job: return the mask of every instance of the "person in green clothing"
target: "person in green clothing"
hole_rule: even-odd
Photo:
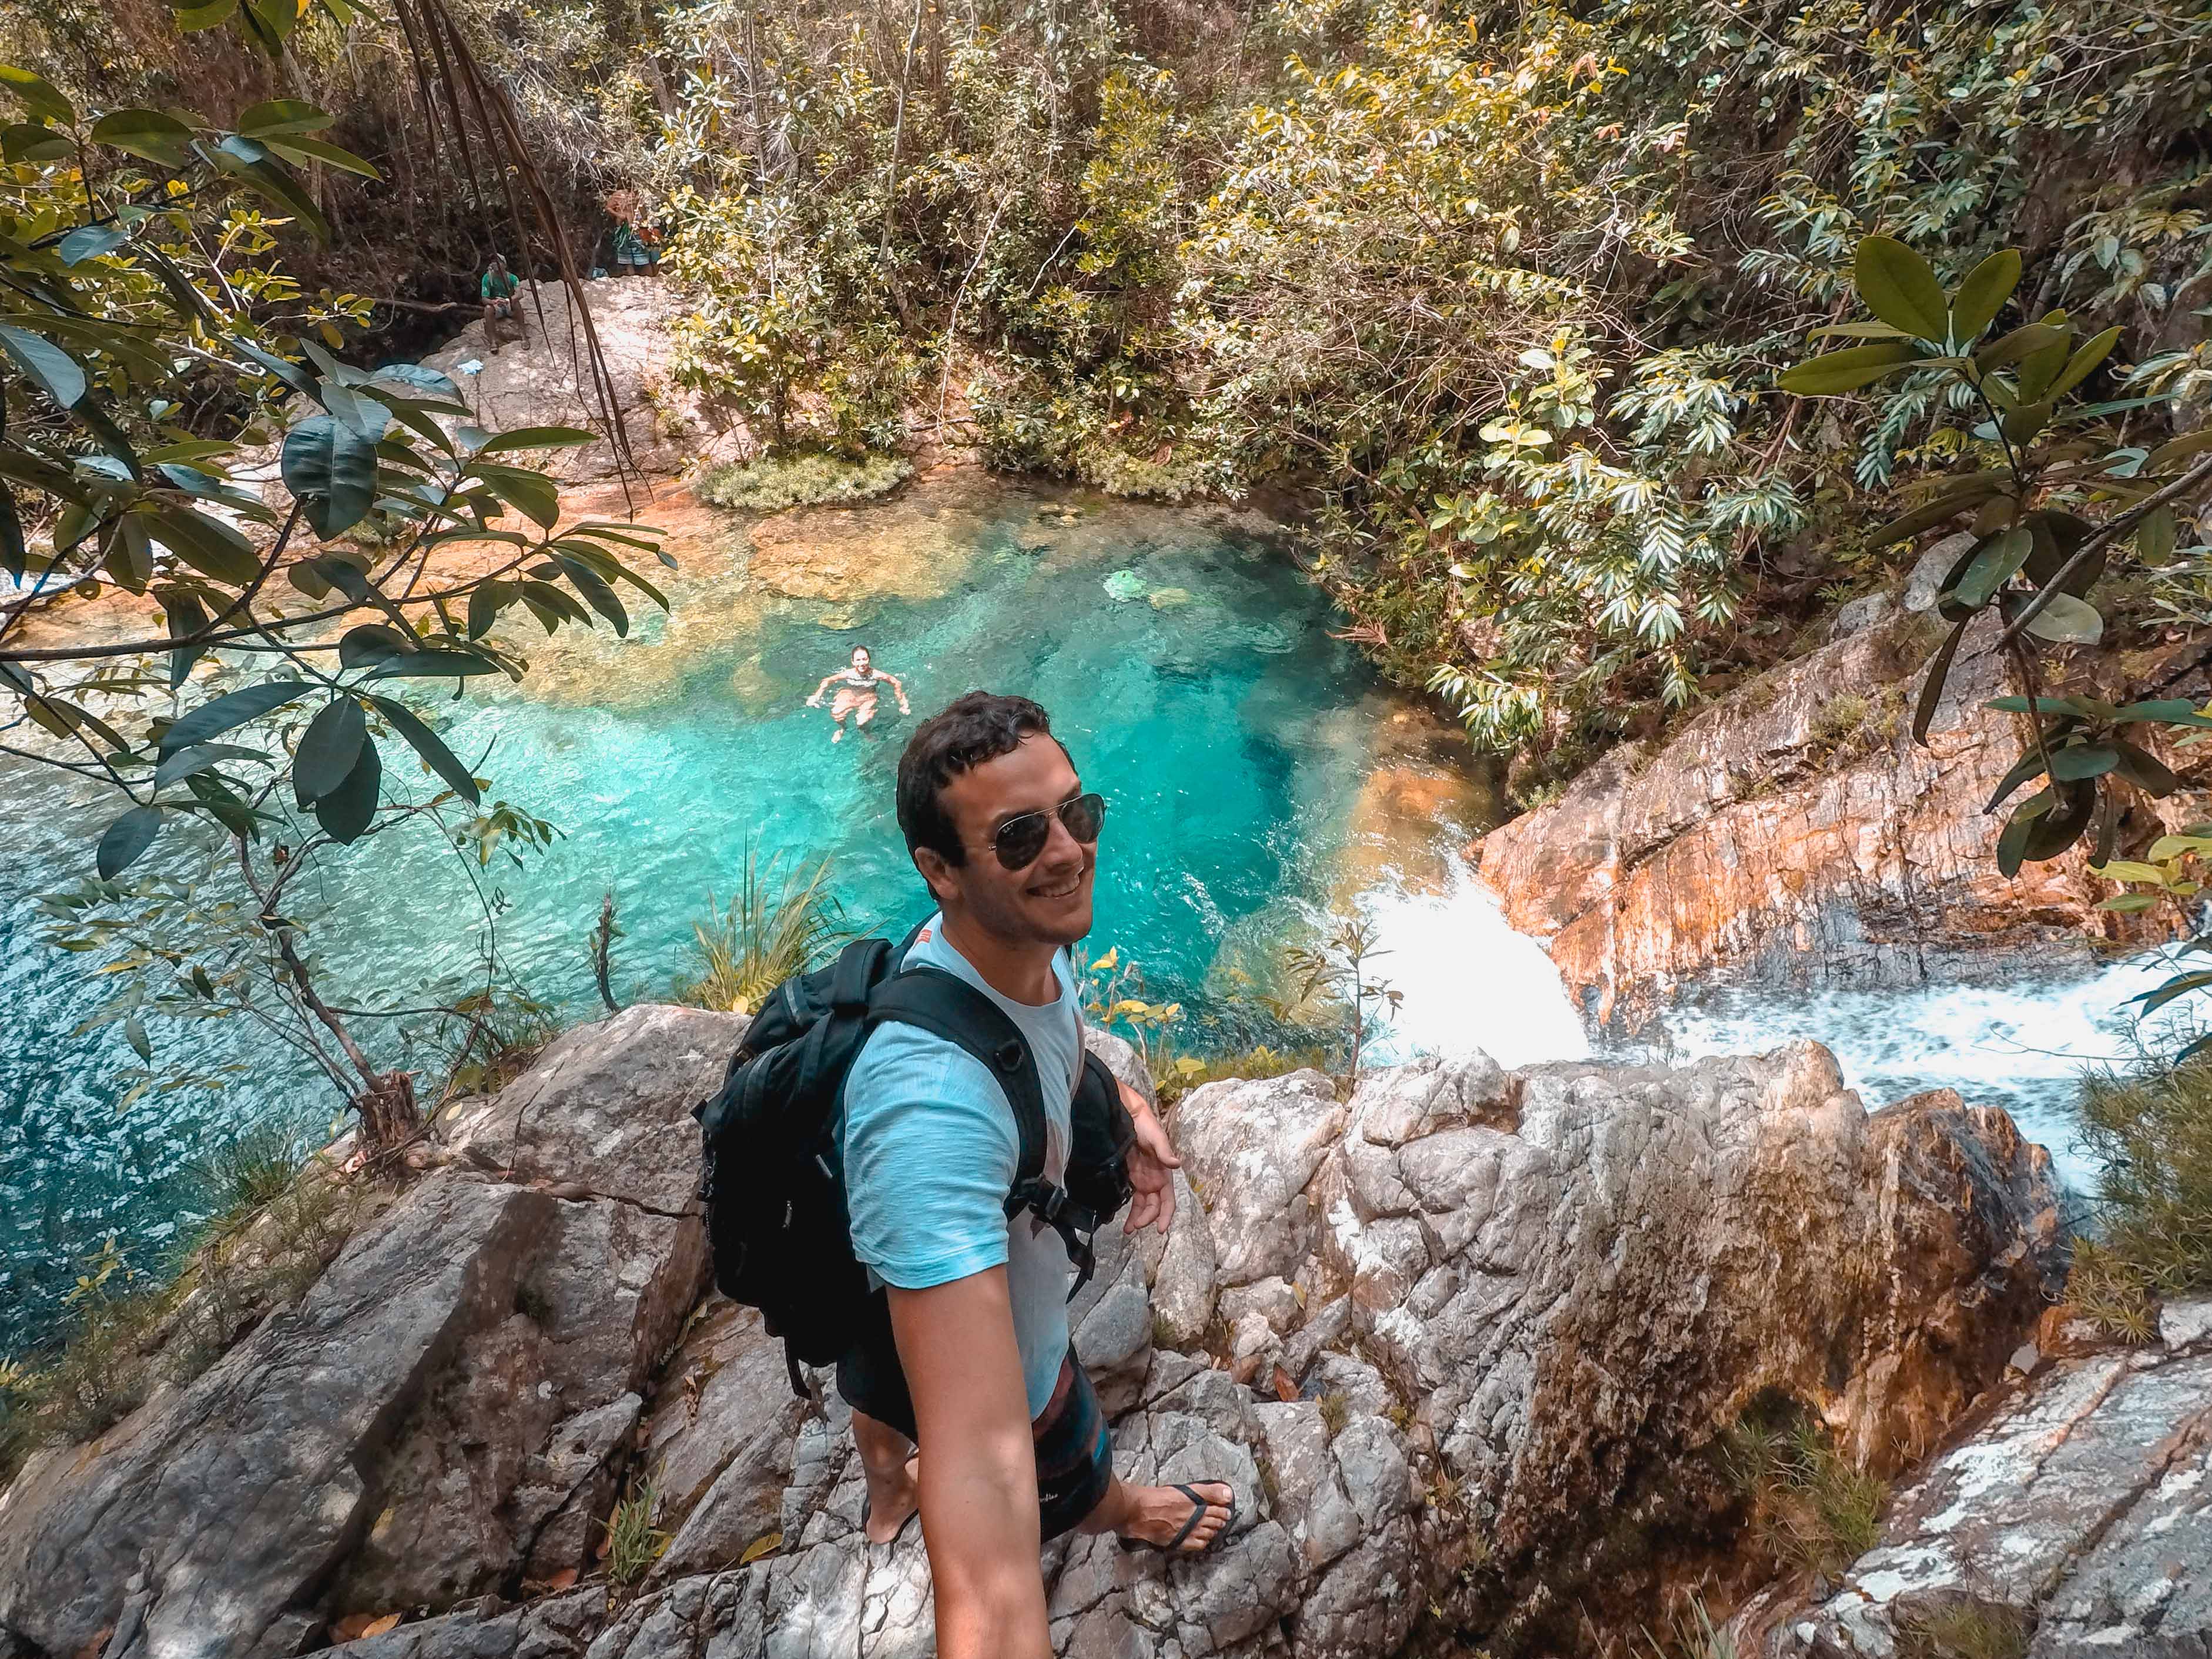
[[[480,295],[483,301],[485,335],[493,356],[498,353],[500,325],[503,320],[514,323],[520,342],[527,346],[527,331],[518,306],[519,281],[509,270],[502,256],[495,253],[480,280]]]

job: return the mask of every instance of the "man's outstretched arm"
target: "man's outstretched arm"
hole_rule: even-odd
[[[892,1328],[917,1419],[922,1525],[934,1586],[939,1659],[1051,1659],[1040,1559],[1040,1526],[1034,1449],[1022,1364],[1016,1343],[1006,1267],[1000,1265],[929,1289],[888,1291]]]

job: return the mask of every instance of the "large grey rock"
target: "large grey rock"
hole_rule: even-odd
[[[1510,1076],[1481,1057],[1375,1073],[1347,1103],[1317,1073],[1196,1091],[1176,1115],[1188,1169],[1170,1235],[1108,1233],[1071,1324],[1113,1419],[1116,1469],[1131,1482],[1230,1481],[1239,1518],[1206,1559],[1177,1562],[1080,1535],[1048,1545],[1043,1564],[1053,1640],[1064,1656],[1385,1659],[1432,1604],[1469,1631],[1571,1649],[1591,1618],[1630,1632],[1650,1613],[1659,1566],[1595,1576],[1594,1540],[1686,1471],[1754,1396],[1791,1395],[1874,1462],[1936,1437],[2021,1346],[2056,1267],[2059,1243],[2047,1163],[1999,1115],[1929,1096],[1869,1115],[1813,1044],[1759,1058],[1705,1061],[1675,1071],[1563,1065]],[[0,1632],[47,1655],[109,1640],[116,1659],[302,1651],[340,1614],[405,1610],[415,1621],[352,1646],[365,1659],[915,1659],[934,1651],[927,1559],[918,1529],[885,1548],[863,1540],[863,1486],[840,1400],[793,1401],[779,1351],[750,1313],[710,1297],[702,1305],[690,1105],[710,1087],[741,1024],[678,1010],[640,1009],[561,1040],[505,1094],[458,1113],[449,1168],[405,1195],[310,1292],[183,1397],[147,1407],[89,1456],[44,1456],[0,1502]],[[514,1608],[501,1600],[592,1565],[591,1546],[627,1472],[653,1477],[670,1548],[642,1580],[613,1591],[597,1582]],[[2137,1537],[2195,1536],[2194,1488],[2179,1474]],[[2118,1533],[2099,1536],[2115,1583],[2139,1569]],[[1461,1574],[1478,1538],[1493,1552],[1482,1572]],[[1124,1048],[1115,1068],[1141,1090],[1141,1061]]]
[[[49,1653],[74,1654],[118,1622],[130,1579],[143,1571],[148,1600],[133,1654],[156,1659],[221,1659],[254,1652],[295,1602],[314,1595],[341,1561],[376,1495],[362,1468],[472,1331],[494,1326],[513,1304],[534,1231],[543,1227],[553,1202],[541,1194],[447,1173],[434,1177],[351,1243],[296,1310],[274,1316],[180,1395],[128,1419],[88,1457],[72,1450],[46,1455],[9,1488],[0,1509],[0,1626]]]
[[[442,1168],[403,1194],[346,1249],[297,1308],[273,1317],[183,1394],[155,1400],[89,1451],[46,1453],[0,1498],[0,1633],[71,1654],[103,1630],[123,1632],[114,1659],[292,1653],[343,1614],[449,1607],[589,1565],[654,1373],[702,1288],[706,1249],[695,1206],[698,1144],[690,1108],[716,1082],[744,1021],[683,1009],[641,1008],[565,1035],[508,1091],[455,1114]]]
[[[2003,1610],[2035,1629],[2028,1659],[2082,1659],[2122,1654],[2131,1659],[2196,1659],[2212,1651],[2212,1343],[2182,1349],[2101,1354],[2059,1363],[1927,1469],[1892,1504],[1881,1546],[1852,1565],[1832,1595],[1817,1606],[1769,1614],[1765,1650],[1775,1659],[1893,1659],[1912,1653],[1914,1632],[1933,1616],[1960,1604]]]

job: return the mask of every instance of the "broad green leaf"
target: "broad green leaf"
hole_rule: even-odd
[[[2056,337],[2022,356],[2017,368],[2018,402],[2024,405],[2045,403],[2051,397],[2049,389],[2068,362],[2073,340],[2070,332],[2060,331]]]
[[[267,147],[279,156],[303,167],[318,162],[372,180],[381,180],[383,176],[379,169],[364,159],[340,147],[318,140],[296,137],[266,137]]]
[[[160,753],[166,755],[213,738],[304,696],[310,687],[297,680],[270,680],[251,685],[205,703],[173,724],[160,739]]]
[[[207,3],[179,8],[173,13],[172,20],[180,32],[190,33],[218,27],[236,12],[239,0],[208,0]]]
[[[294,757],[293,781],[296,802],[303,810],[342,787],[354,770],[367,738],[366,719],[361,705],[353,696],[341,696],[330,702],[314,716],[301,736]]]
[[[96,872],[102,880],[112,880],[143,857],[159,834],[162,818],[161,808],[141,805],[123,814],[108,827],[99,842],[95,856]]]
[[[167,630],[173,639],[187,637],[204,629],[210,619],[197,596],[173,589],[165,592],[162,601]],[[179,646],[169,652],[169,684],[173,691],[184,684],[195,663],[205,653],[205,646]]]
[[[233,133],[211,149],[203,150],[222,171],[240,180],[305,227],[319,242],[327,246],[330,237],[329,225],[317,205],[283,169],[269,159],[265,146]]]
[[[70,125],[76,120],[76,112],[69,100],[42,77],[31,71],[10,64],[0,64],[0,87],[10,92],[33,118]]]
[[[154,774],[154,787],[159,789],[200,773],[227,760],[266,761],[267,757],[258,750],[230,744],[208,744],[192,745],[162,758]]]
[[[294,390],[310,398],[317,397],[316,379],[298,363],[275,355],[242,340],[234,339],[232,343],[238,349]]]
[[[2212,971],[2198,971],[2171,978],[2157,988],[2130,1000],[2143,1003],[2143,1014],[2148,1016],[2182,996],[2212,985]]]
[[[2012,480],[2008,473],[1989,472],[1948,483],[1925,502],[1881,526],[1874,532],[1873,544],[1879,546],[1901,540],[1954,517],[1960,512],[1999,497]],[[2008,492],[2001,497],[2008,504],[2013,499]]]
[[[1987,328],[2018,286],[2023,265],[2020,251],[2007,248],[1987,257],[1964,279],[1950,305],[1951,338],[1962,348],[1968,346]]]
[[[313,811],[323,830],[339,844],[350,844],[368,830],[378,804],[381,775],[380,759],[374,742],[363,742],[350,771],[337,787],[314,801]]]
[[[2212,727],[2212,716],[2208,716],[2185,697],[2146,701],[2129,704],[2116,710],[2112,719],[2115,724],[2154,721],[2201,728]]]
[[[2016,526],[1990,538],[1978,549],[1955,590],[1960,603],[1975,610],[1984,607],[2023,567],[2033,548],[2033,538],[2027,529]]]
[[[395,700],[375,696],[371,700],[376,708],[450,789],[473,806],[480,804],[480,793],[472,776],[444,742],[410,710]]]
[[[2112,769],[2118,763],[2119,757],[2116,750],[2107,746],[2094,744],[2072,744],[2057,750],[2051,757],[2050,774],[2053,779],[2061,781],[2076,781],[2100,775]]]
[[[2121,331],[2120,327],[2113,326],[2092,337],[2075,351],[2045,394],[2047,399],[2055,399],[2063,396],[2077,386],[2104,361],[2116,344]]]
[[[483,582],[471,592],[467,611],[467,634],[471,640],[480,638],[494,626],[501,611],[520,597],[514,583],[493,579]]]
[[[277,99],[254,105],[238,115],[238,131],[251,137],[264,137],[273,134],[308,134],[322,131],[333,125],[334,117],[310,103],[297,100]]]
[[[41,337],[17,327],[0,323],[0,348],[63,409],[74,409],[85,397],[88,383],[83,370],[67,353]]]
[[[1875,321],[1856,321],[1827,325],[1810,331],[1807,339],[1838,337],[1878,340],[1887,340],[1911,337],[1907,331]]]
[[[1994,812],[2022,786],[2044,774],[2045,768],[2040,751],[2035,748],[2026,751],[1999,782],[1984,809],[1984,813]]]
[[[1974,354],[1973,362],[1984,374],[2015,362],[2033,352],[2055,345],[2063,349],[2070,337],[2064,330],[2043,323],[2032,323],[2016,328]]]
[[[513,450],[569,447],[593,442],[596,434],[588,430],[568,427],[549,426],[520,428],[498,433],[483,444],[479,453],[486,455]]]
[[[343,671],[379,664],[393,658],[414,654],[421,648],[417,641],[406,632],[388,623],[368,623],[350,629],[339,641],[339,665]]]
[[[503,672],[497,661],[458,651],[425,650],[403,657],[394,657],[370,669],[366,678],[458,678]]]
[[[2027,624],[2026,631],[2055,644],[2094,644],[2102,636],[2102,617],[2094,607],[2072,594],[2053,593],[2045,608]]]
[[[349,424],[325,415],[310,417],[287,434],[281,453],[280,468],[286,487],[299,499],[317,536],[325,541],[349,528],[368,514],[375,501],[377,456],[374,441]]]
[[[1854,261],[1854,282],[1860,297],[1882,322],[1938,344],[1945,340],[1948,307],[1940,284],[1926,262],[1905,244],[1887,236],[1870,235],[1859,241]]]
[[[2121,739],[2113,744],[2118,753],[2117,775],[2152,796],[2162,799],[2179,791],[2182,782],[2163,763],[2136,745]]]
[[[2171,506],[2160,506],[2146,514],[2136,529],[2135,538],[2137,553],[2145,563],[2155,566],[2163,565],[2171,558],[2177,544],[2179,527],[2176,515]]]
[[[629,627],[627,613],[610,584],[582,561],[567,555],[556,555],[563,572],[590,605],[611,623],[619,637],[626,637]]]
[[[471,469],[499,498],[544,528],[549,529],[557,523],[560,514],[557,486],[545,475],[515,467],[478,462]]]
[[[10,123],[0,131],[0,155],[11,163],[33,163],[65,159],[74,153],[74,146],[69,137],[42,123]]]
[[[150,513],[152,536],[183,562],[220,583],[242,588],[261,574],[262,559],[245,537],[230,525],[179,505],[164,505]]]
[[[190,156],[193,130],[174,117],[156,109],[133,107],[109,112],[93,125],[89,136],[93,141],[171,167],[181,167]]]
[[[1929,662],[1916,703],[1911,734],[1915,742],[1924,744],[1935,715],[1941,702],[1943,689],[1967,623],[1966,618],[1956,623]]]
[[[2108,861],[2096,867],[2095,873],[2105,879],[2118,882],[2147,883],[2164,886],[2166,873],[2154,865],[2134,861],[2116,860]]]
[[[1850,348],[1827,354],[1793,367],[1778,377],[1777,384],[1784,391],[1803,396],[1833,395],[1859,389],[1911,363],[1917,356],[1910,343],[1898,343]]]
[[[2139,892],[2129,892],[2113,896],[2100,902],[2096,908],[2101,910],[2124,914],[2136,914],[2152,909],[2160,902],[2158,895]]]
[[[101,256],[123,245],[128,240],[122,231],[109,224],[90,224],[81,226],[64,235],[55,250],[64,264],[72,267],[86,260]]]
[[[2142,465],[2143,472],[2155,472],[2179,460],[2212,447],[2212,426],[2176,438],[2152,451]]]
[[[2031,403],[2025,401],[2005,414],[2001,426],[2004,437],[2016,446],[2030,443],[2051,421],[2054,410],[2053,403],[2047,399]]]
[[[2164,861],[2190,854],[2203,854],[2212,852],[2212,837],[2185,835],[2173,835],[2159,837],[2147,851],[2147,857],[2154,862]]]
[[[0,482],[0,569],[18,580],[25,575],[28,567],[28,552],[21,525],[10,487]]]

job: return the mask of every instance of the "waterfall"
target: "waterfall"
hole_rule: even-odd
[[[1498,902],[1462,860],[1453,862],[1441,887],[1425,891],[1390,880],[1363,895],[1358,906],[1378,935],[1373,975],[1401,993],[1402,1004],[1368,1049],[1370,1063],[1396,1063],[1420,1054],[1457,1055],[1479,1048],[1508,1067],[1584,1056],[1674,1061],[1720,1054],[1761,1052],[1804,1036],[1826,1045],[1870,1110],[1923,1090],[1950,1087],[1968,1103],[2006,1108],[2030,1138],[2046,1146],[2070,1187],[2091,1191],[2094,1176],[2077,1148],[2079,1080],[2087,1068],[2128,1063],[2142,1042],[2154,1051],[2172,1051],[2172,1035],[2137,1030],[2131,1000],[2175,971],[2162,952],[2146,952],[2113,962],[2090,974],[1882,989],[1812,992],[1706,987],[1686,992],[1631,1042],[1591,1038],[1543,946],[1508,927]]]

